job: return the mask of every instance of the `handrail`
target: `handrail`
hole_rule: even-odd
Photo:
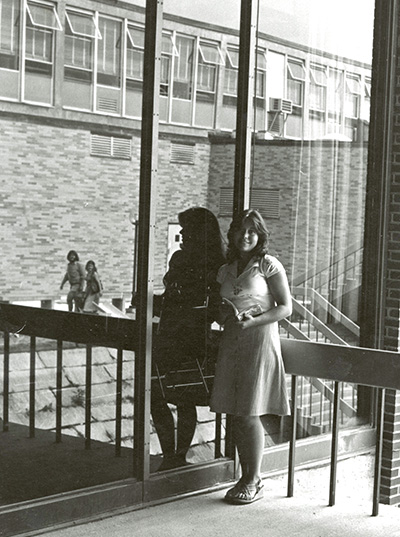
[[[321,273],[328,270],[331,267],[338,264],[339,262],[356,253],[362,250],[362,241],[358,241],[350,246],[340,255],[335,256],[328,265],[326,263],[322,263],[300,275],[295,277],[292,282],[293,286],[298,286],[303,284],[307,281]]]
[[[360,329],[358,325],[345,315],[338,309],[313,288],[296,287],[292,291],[294,295],[300,295],[306,297],[306,298],[311,295],[311,299],[324,309],[323,310],[331,316],[337,321],[350,331],[350,332],[359,337],[360,333]]]
[[[396,352],[349,346],[303,341],[281,338],[282,350],[286,372],[293,375],[307,376],[347,383],[357,384],[374,387],[400,390],[400,355]]]
[[[293,298],[292,297],[293,310],[301,314],[303,318],[309,322],[333,343],[344,345],[349,345],[346,341],[341,338],[304,306],[300,302]]]

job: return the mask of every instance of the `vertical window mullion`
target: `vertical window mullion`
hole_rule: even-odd
[[[195,114],[196,110],[197,90],[198,81],[199,59],[199,48],[200,38],[198,37],[194,41],[193,60],[194,60],[193,65],[193,79],[192,98],[191,103],[192,101],[191,116],[191,125],[195,125]]]

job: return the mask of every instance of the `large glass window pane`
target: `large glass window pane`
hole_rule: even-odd
[[[14,461],[46,461],[50,489],[41,488],[43,473],[41,465],[30,465],[42,471],[20,497],[6,498],[11,503],[133,477],[134,350],[124,348],[123,355],[101,339],[109,324],[130,322],[135,314],[144,47],[144,2],[85,2],[81,5],[43,0],[0,0],[0,98],[27,101],[22,128],[11,126],[10,103],[1,127],[6,126],[1,169],[8,187],[3,190],[5,215],[0,233],[3,249],[10,254],[2,274],[2,300],[21,305],[53,306],[66,316],[54,322],[54,331],[73,320],[78,327],[63,344],[62,354],[56,339],[39,342],[33,354],[29,337],[20,334],[27,316],[11,325],[17,336],[11,338],[10,422],[26,441],[32,415],[47,447],[31,452],[32,443]],[[250,92],[249,206],[260,211],[270,232],[269,252],[283,263],[289,278],[294,307],[289,323],[281,322],[281,337],[344,345],[359,344],[359,304],[363,250],[365,186],[371,88],[371,55],[373,4],[370,0],[338,0],[328,10],[325,2],[303,2],[262,0],[253,50],[255,70]],[[158,149],[156,213],[154,262],[154,323],[160,326],[161,298],[167,287],[175,299],[182,294],[173,272],[182,270],[182,212],[199,205],[216,216],[225,245],[233,211],[238,90],[240,0],[219,3],[164,0],[160,85],[160,127]],[[196,464],[226,457],[227,416],[212,415],[207,404],[213,376],[207,360],[192,368],[185,361],[182,376],[152,368],[152,391],[160,390],[174,440],[174,459],[161,466],[168,449],[154,406],[150,426],[150,471],[185,464],[182,446],[186,447],[186,463]],[[316,435],[327,433],[332,425],[333,386],[322,379],[303,378],[297,406],[300,410],[300,434],[310,445]],[[66,253],[76,248],[83,266],[93,259],[105,288],[85,313],[67,313],[69,284],[58,290],[67,266]],[[363,421],[359,412],[357,386],[344,386],[340,394],[340,426],[350,431]],[[185,340],[185,353],[195,350],[202,359],[213,353],[222,328],[215,321],[211,338]],[[288,437],[289,417],[272,422],[265,435],[265,447],[285,443]],[[35,409],[29,407],[31,355],[36,354]],[[55,433],[71,448],[63,458],[46,456],[53,451]],[[176,317],[174,337],[187,336],[185,323],[190,314]],[[179,405],[195,385],[204,399]],[[94,332],[100,339],[83,348],[79,329],[90,339]],[[208,297],[192,302],[193,310],[204,312]],[[189,427],[180,429],[178,424],[187,409]],[[58,8],[65,16],[62,21],[63,35],[59,33]],[[57,101],[53,99],[54,73],[61,74],[56,83]],[[116,343],[132,333],[130,324]],[[41,326],[47,328],[47,318],[42,310]],[[354,13],[361,19],[354,34]],[[4,359],[0,358],[0,376],[4,374]],[[63,39],[62,55],[55,47]],[[188,279],[198,267],[190,265]],[[89,439],[94,452],[84,449]],[[37,108],[40,119],[30,120]],[[18,6],[27,6],[23,17]],[[168,354],[162,346],[155,351]]]

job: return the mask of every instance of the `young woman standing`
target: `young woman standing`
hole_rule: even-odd
[[[228,233],[228,264],[221,267],[217,279],[221,285],[220,295],[236,307],[224,312],[224,331],[221,339],[213,391],[210,406],[212,411],[232,415],[242,474],[238,483],[226,493],[225,499],[232,503],[246,504],[262,498],[261,466],[264,447],[264,433],[271,414],[277,416],[288,415],[290,411],[277,322],[291,314],[291,296],[285,271],[279,260],[268,254],[268,231],[260,214],[254,210],[247,210],[234,218]],[[250,313],[236,314],[251,309],[259,312],[255,317]]]

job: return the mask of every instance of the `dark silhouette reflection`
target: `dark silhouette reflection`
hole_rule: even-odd
[[[173,254],[169,264],[169,269],[164,278],[165,291],[162,297],[159,330],[155,339],[153,355],[153,376],[151,409],[154,423],[160,442],[163,454],[163,461],[159,470],[167,469],[186,464],[186,456],[192,441],[196,426],[197,417],[196,408],[196,396],[190,389],[166,390],[164,380],[174,375],[174,371],[188,367],[196,369],[198,363],[202,363],[210,350],[211,334],[211,325],[217,316],[219,301],[219,287],[216,281],[217,271],[224,261],[221,235],[217,219],[210,211],[201,207],[193,207],[179,214],[179,222],[181,226],[182,244],[181,249]],[[173,415],[169,406],[169,402],[177,405],[177,430],[176,441]]]

